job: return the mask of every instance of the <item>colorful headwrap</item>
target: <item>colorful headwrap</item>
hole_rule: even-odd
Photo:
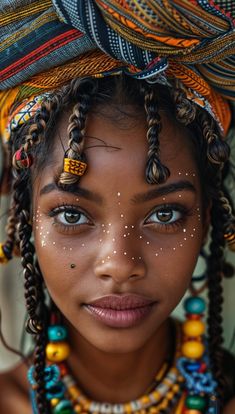
[[[32,113],[24,107],[36,109],[30,102],[46,91],[52,91],[76,77],[93,76],[104,76],[111,73],[125,72],[134,77],[151,81],[178,79],[182,82],[188,97],[210,112],[217,121],[223,133],[227,133],[230,122],[230,112],[228,100],[235,100],[235,2],[230,0],[75,0],[2,0],[0,4],[0,92],[0,133],[6,140],[9,136],[9,129],[16,123],[16,117],[22,120]],[[11,124],[9,124],[9,115],[13,106],[15,117],[11,114]],[[21,113],[16,112],[18,103]]]

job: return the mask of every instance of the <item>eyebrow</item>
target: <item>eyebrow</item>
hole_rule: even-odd
[[[140,203],[150,201],[158,197],[170,194],[181,191],[189,191],[193,193],[196,193],[196,189],[193,184],[189,181],[185,180],[182,180],[177,182],[168,184],[163,186],[159,188],[154,188],[149,191],[145,193],[136,194],[133,198],[132,201],[135,203]]]
[[[148,191],[148,192],[136,194],[132,199],[132,202],[136,203],[140,203],[150,201],[158,197],[170,194],[181,191],[189,191],[196,194],[196,189],[190,181],[184,180],[165,185],[159,188],[154,188]],[[47,194],[53,191],[58,191],[72,194],[78,196],[82,197],[90,201],[96,202],[98,204],[103,204],[103,200],[100,195],[92,191],[92,192],[86,189],[76,186],[59,186],[54,182],[46,185],[42,188],[40,192],[40,196]]]
[[[103,200],[101,196],[98,194],[92,191],[92,192],[86,189],[76,186],[72,185],[60,186],[54,182],[46,185],[40,190],[40,196],[47,194],[48,194],[53,191],[57,191],[71,194],[82,197],[87,200],[95,202],[99,204],[102,204]]]

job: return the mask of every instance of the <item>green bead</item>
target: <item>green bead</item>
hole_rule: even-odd
[[[69,400],[61,400],[56,406],[53,410],[53,414],[74,414],[73,406]]]
[[[205,302],[201,297],[195,296],[196,297],[191,297],[187,299],[186,300],[184,303],[184,307],[187,313],[192,314],[200,314],[204,312],[206,307]]]
[[[205,410],[206,406],[206,402],[205,398],[199,395],[190,395],[186,397],[185,404],[188,409],[192,409],[202,411],[202,412]]]

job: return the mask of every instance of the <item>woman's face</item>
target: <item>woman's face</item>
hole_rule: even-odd
[[[163,128],[160,137],[161,162],[171,170],[170,178],[162,185],[149,185],[145,179],[145,168],[147,152],[145,117],[140,116],[136,122],[124,119],[119,126],[111,118],[94,115],[89,116],[86,133],[86,149],[88,168],[74,193],[57,189],[55,178],[61,170],[64,153],[61,140],[66,148],[68,117],[64,116],[58,128],[56,139],[56,147],[52,155],[48,154],[49,163],[38,175],[34,187],[34,233],[37,256],[46,285],[53,300],[79,336],[95,347],[106,352],[127,352],[139,349],[153,337],[183,296],[188,285],[202,244],[204,224],[201,220],[201,197],[199,177],[189,137],[185,129],[174,124],[166,116],[162,115]]]

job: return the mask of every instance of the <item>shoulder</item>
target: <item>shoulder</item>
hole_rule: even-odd
[[[4,412],[8,414],[31,414],[31,410],[29,398],[29,394],[27,380],[27,368],[25,365],[21,364],[14,369],[8,372],[0,373],[0,413]]]

